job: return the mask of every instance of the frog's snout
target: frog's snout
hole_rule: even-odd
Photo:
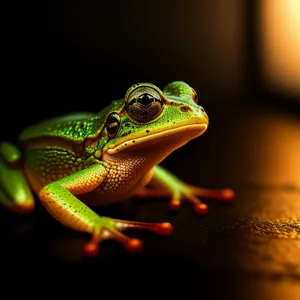
[[[201,121],[201,123],[204,123],[208,125],[209,123],[209,119],[207,114],[206,113],[205,109],[201,106],[200,105],[198,112],[198,116],[200,117]]]

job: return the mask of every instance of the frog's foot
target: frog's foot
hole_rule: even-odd
[[[35,207],[35,203],[33,197],[31,198],[21,199],[18,201],[19,199],[17,198],[12,199],[8,197],[6,193],[0,187],[0,206],[4,207],[6,209],[16,213],[23,214],[27,214],[31,213],[34,209]]]
[[[199,199],[204,198],[209,198],[214,199],[221,202],[228,203],[232,202],[235,197],[235,192],[231,189],[209,189],[201,188],[187,184],[183,184],[181,190],[181,194],[178,199],[174,198],[170,200],[169,207],[172,209],[179,209],[182,201],[188,202],[192,204],[195,212],[198,214],[206,214],[208,210],[208,206]]]
[[[20,169],[14,168],[10,166],[0,157],[0,205],[4,207],[9,210],[22,214],[30,213],[34,210],[35,204],[34,197],[23,173]]]
[[[173,232],[173,228],[171,224],[166,222],[160,223],[150,223],[144,222],[128,221],[103,217],[102,216],[100,227],[95,230],[91,239],[88,243],[86,243],[83,250],[86,256],[93,256],[97,254],[99,250],[99,245],[103,240],[112,239],[117,241],[123,245],[128,252],[136,253],[141,251],[143,245],[142,241],[136,238],[131,238],[121,232],[127,229],[139,229],[151,231],[155,232],[163,236],[169,235]]]
[[[229,189],[222,189],[218,190],[208,189],[201,188],[186,184],[182,182],[177,182],[177,185],[172,187],[172,191],[168,192],[161,189],[151,188],[144,188],[139,191],[135,196],[143,198],[154,197],[171,197],[171,200],[169,202],[169,209],[175,211],[180,210],[182,203],[185,202],[189,203],[193,205],[193,209],[195,213],[203,215],[208,212],[208,206],[199,199],[202,198],[210,198],[215,199],[221,202],[229,203],[235,198],[235,194],[233,190]]]
[[[202,202],[199,198],[213,198],[220,201],[225,202],[230,202],[235,198],[235,193],[230,189],[211,190],[197,187],[186,183],[181,180],[167,170],[157,164],[152,171],[152,177],[149,183],[149,186],[154,189],[147,189],[143,188],[142,190],[138,192],[138,196],[143,197],[154,197],[168,195],[171,199],[169,203],[169,208],[172,210],[179,210],[181,206],[182,202],[187,202],[193,205],[194,211],[199,214],[207,214],[208,208],[206,204]]]

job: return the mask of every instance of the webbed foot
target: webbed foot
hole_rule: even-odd
[[[112,239],[117,241],[122,244],[127,251],[132,253],[136,253],[141,251],[143,245],[142,241],[136,238],[131,238],[121,232],[127,229],[139,229],[151,231],[158,233],[160,235],[165,236],[169,235],[173,232],[173,228],[171,224],[166,222],[160,223],[150,223],[144,222],[128,221],[103,217],[101,217],[101,224],[94,232],[92,238],[89,242],[85,244],[83,251],[85,256],[92,256],[97,255],[99,249],[99,245],[103,240]]]
[[[208,208],[206,204],[201,201],[201,198],[208,198],[215,199],[219,201],[228,203],[232,201],[235,197],[235,192],[231,189],[221,189],[217,190],[211,189],[200,188],[196,186],[190,185],[184,182],[165,169],[160,166],[155,166],[152,178],[149,184],[151,188],[143,188],[135,195],[142,198],[151,197],[170,197],[169,208],[172,210],[180,210],[182,203],[186,202],[193,205],[193,210],[198,214],[202,215],[208,213]]]

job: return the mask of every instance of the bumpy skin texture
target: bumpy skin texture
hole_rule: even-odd
[[[15,145],[4,142],[0,144],[0,203],[6,207],[21,213],[30,212],[34,207],[34,199],[32,191],[37,195],[44,206],[54,218],[66,226],[75,230],[90,233],[93,238],[84,246],[84,253],[90,255],[97,254],[99,243],[105,239],[112,238],[120,242],[130,251],[139,251],[143,245],[140,240],[129,238],[121,232],[128,228],[152,230],[162,235],[169,235],[173,230],[170,223],[146,223],[112,219],[100,216],[91,209],[91,205],[105,205],[125,200],[133,196],[143,197],[168,195],[170,199],[169,208],[178,210],[183,200],[194,205],[194,212],[202,214],[207,213],[207,206],[197,197],[210,197],[225,201],[231,201],[234,196],[233,190],[208,190],[188,185],[160,166],[159,163],[172,152],[205,132],[208,125],[208,118],[203,108],[199,106],[196,91],[184,82],[173,82],[162,90],[149,83],[138,83],[129,88],[123,99],[116,100],[98,113],[75,113],[48,120],[26,128],[20,135],[21,152]]]

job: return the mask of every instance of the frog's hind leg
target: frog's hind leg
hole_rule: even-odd
[[[19,169],[17,163],[20,158],[20,153],[18,149],[13,145],[5,142],[0,144],[0,205],[1,205],[10,210],[20,213],[27,213],[31,212],[34,208],[35,204],[34,197],[26,179],[21,169]]]
[[[201,188],[188,184],[182,181],[165,169],[160,166],[155,166],[152,178],[149,184],[150,188],[144,188],[137,193],[136,196],[143,197],[165,197],[169,196],[171,199],[169,203],[169,208],[172,210],[179,210],[181,206],[182,202],[187,202],[193,205],[195,212],[199,214],[206,214],[208,210],[208,206],[199,199],[204,198],[212,198],[222,202],[231,202],[235,198],[235,194],[233,190],[229,189],[221,189],[217,190]]]

